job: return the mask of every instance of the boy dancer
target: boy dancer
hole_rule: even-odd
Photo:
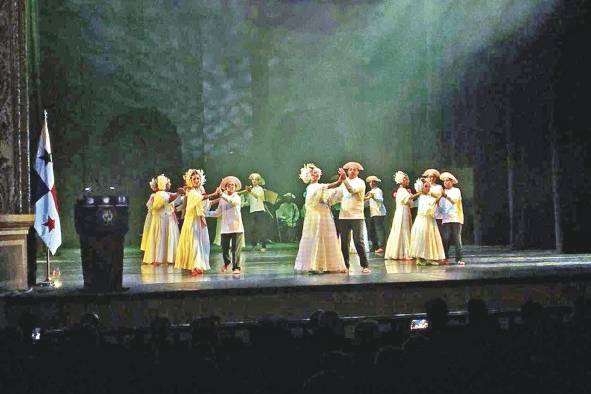
[[[245,189],[248,193],[249,213],[251,214],[252,222],[252,244],[254,249],[260,240],[261,245],[261,252],[266,252],[265,229],[265,217],[266,215],[264,203],[265,199],[263,186],[265,185],[265,181],[259,173],[251,173],[248,178],[252,184]]]
[[[224,263],[221,271],[226,272],[231,261],[233,273],[240,274],[241,270],[240,266],[241,256],[241,245],[243,241],[244,231],[240,209],[241,209],[241,202],[240,197],[236,191],[241,188],[241,183],[239,179],[233,176],[227,176],[221,181],[220,188],[221,194],[217,210],[209,214],[211,216],[220,218],[219,224],[221,227],[221,245]]]
[[[385,231],[384,226],[384,221],[386,214],[386,209],[384,203],[383,192],[378,186],[381,180],[374,175],[366,177],[366,182],[370,185],[371,189],[365,196],[365,199],[369,201],[370,218],[369,223],[370,228],[368,229],[375,254],[382,257],[384,253],[384,235]]]
[[[353,233],[353,239],[354,245],[359,257],[362,269],[362,273],[369,273],[368,262],[363,241],[362,234],[364,223],[364,208],[365,182],[357,177],[359,173],[363,168],[360,163],[354,162],[348,162],[343,167],[347,174],[347,176],[340,187],[340,193],[342,194],[341,207],[339,214],[339,220],[341,248],[346,267],[349,268],[349,249],[351,237],[351,230]]]
[[[464,219],[461,194],[460,189],[454,187],[458,182],[457,178],[449,172],[445,172],[440,175],[440,179],[444,182],[444,188],[440,204],[443,215],[442,224],[442,235],[446,261],[449,257],[449,248],[452,241],[455,248],[455,258],[456,264],[461,265],[465,264],[462,258],[462,247],[461,232]]]

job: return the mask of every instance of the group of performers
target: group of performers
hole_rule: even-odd
[[[409,175],[399,170],[393,178],[399,187],[393,194],[396,206],[390,233],[385,243],[384,223],[386,215],[383,192],[379,187],[381,180],[375,176],[368,176],[364,182],[358,175],[364,170],[359,162],[348,162],[338,170],[331,183],[320,183],[322,170],[310,162],[301,168],[299,177],[306,184],[304,221],[294,268],[296,272],[330,272],[347,273],[349,269],[351,242],[357,254],[362,273],[370,273],[364,239],[367,232],[364,207],[369,206],[370,217],[367,221],[375,255],[396,260],[416,260],[416,265],[434,265],[447,264],[449,248],[455,246],[455,262],[463,266],[461,234],[463,216],[461,192],[456,186],[458,180],[449,172],[440,173],[434,169],[427,169],[414,185],[415,191],[411,190]],[[195,276],[209,270],[210,241],[206,217],[217,218],[215,243],[221,245],[223,261],[222,272],[230,271],[240,275],[241,252],[245,242],[241,208],[247,202],[253,221],[253,232],[248,236],[254,247],[260,242],[262,252],[267,247],[264,233],[265,205],[264,179],[257,172],[248,176],[251,184],[243,189],[240,180],[234,176],[226,176],[212,193],[206,193],[204,186],[206,179],[203,170],[189,169],[183,176],[185,185],[174,193],[170,191],[170,180],[161,174],[150,182],[152,193],[147,203],[148,213],[145,221],[141,244],[144,264],[174,264],[175,268],[188,270]],[[181,231],[175,210],[181,210]],[[414,206],[418,209],[414,223],[411,210]],[[366,182],[371,186],[366,193]]]

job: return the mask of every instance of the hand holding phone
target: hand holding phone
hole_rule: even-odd
[[[412,319],[410,325],[410,331],[423,330],[427,328],[428,328],[428,321],[425,319]]]
[[[41,338],[41,329],[40,327],[36,327],[32,329],[31,338],[34,343],[35,342],[39,341]]]

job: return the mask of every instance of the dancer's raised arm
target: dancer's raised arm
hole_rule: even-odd
[[[329,189],[338,187],[342,184],[344,179],[346,179],[346,173],[344,169],[343,168],[339,168],[338,171],[339,178],[335,181],[331,183],[327,184],[327,188]]]

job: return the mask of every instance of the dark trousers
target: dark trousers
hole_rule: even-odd
[[[340,239],[341,243],[341,249],[346,267],[349,268],[349,249],[351,238],[351,230],[353,233],[353,239],[354,245],[360,259],[360,263],[361,267],[366,268],[368,267],[368,262],[364,247],[362,236],[362,231],[364,223],[364,219],[340,219],[339,222]]]
[[[260,241],[262,248],[266,248],[265,232],[266,226],[266,217],[267,213],[264,211],[259,211],[251,213],[252,221],[251,231],[250,236],[252,245],[255,246]]]
[[[337,237],[340,235],[340,226],[339,211],[337,210],[332,210],[331,213],[332,213],[335,225]]]
[[[442,235],[443,243],[445,254],[446,259],[449,258],[449,247],[453,244],[455,248],[455,258],[456,262],[462,260],[462,242],[461,237],[462,223],[443,223],[442,226]]]
[[[370,236],[370,239],[372,243],[372,248],[374,251],[381,248],[383,249],[385,245],[384,244],[384,237],[385,231],[384,224],[385,216],[372,216],[368,222],[368,232]]]
[[[291,227],[287,225],[284,223],[279,223],[279,227],[278,228],[281,234],[281,238],[280,241],[283,242],[294,242],[296,239],[296,228],[295,226]]]
[[[438,230],[441,236],[443,237],[443,230],[442,225],[443,227],[442,220],[443,219],[436,219],[436,223],[438,228]]]
[[[227,266],[232,262],[232,269],[240,268],[240,244],[242,240],[243,233],[228,233],[224,234],[221,234],[221,245],[223,257],[224,265]]]

